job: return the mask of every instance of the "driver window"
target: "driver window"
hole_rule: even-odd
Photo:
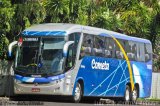
[[[82,33],[77,33],[79,32],[70,34],[68,40],[70,41],[74,41],[74,44],[70,45],[68,49],[68,55],[66,61],[66,70],[67,70],[71,69],[74,65],[76,59],[77,49],[80,37],[80,34]]]
[[[71,69],[74,65],[75,61],[74,50],[73,51],[74,45],[73,44],[69,46],[68,53],[66,61],[66,70],[67,70]]]

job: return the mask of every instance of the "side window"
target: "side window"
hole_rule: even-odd
[[[73,67],[75,62],[74,51],[73,52],[74,48],[73,49],[74,45],[73,44],[69,46],[68,53],[66,61],[66,71],[72,68]]]
[[[73,33],[69,35],[69,41],[75,41],[77,44],[79,41],[81,33]]]
[[[125,48],[128,58],[132,61],[136,60],[137,55],[136,57],[136,55],[137,47],[135,42],[131,41],[126,41],[125,44]]]
[[[71,35],[70,33],[68,40],[70,41],[74,41],[75,39],[75,34],[73,32]]]
[[[144,62],[145,61],[144,54],[144,43],[137,43],[137,49],[138,47],[137,52],[137,61],[143,61]]]
[[[72,33],[71,35],[70,33],[68,40],[70,41],[74,41],[75,43],[74,44],[77,49],[78,42],[79,44],[80,36],[81,33]]]
[[[152,48],[151,44],[145,44],[144,48],[145,46],[145,62],[147,62],[151,60],[152,58]]]
[[[104,43],[105,38],[101,36],[95,36],[94,42],[93,51],[94,55],[103,57],[104,55],[105,46]]]
[[[106,38],[105,41],[105,52],[104,50],[105,54],[104,56],[108,58],[108,57],[112,57],[111,53],[109,49],[109,38]]]
[[[106,46],[107,50],[108,48],[109,53],[109,57],[114,58],[115,58],[115,42],[112,38],[108,38],[107,48]],[[106,51],[105,50],[105,52],[106,52]]]
[[[84,57],[86,55],[90,56],[91,55],[92,55],[93,39],[93,36],[86,34],[84,34],[83,38],[82,47],[81,45],[80,59]]]
[[[115,55],[116,53],[116,58],[121,59],[123,59],[124,58],[123,53],[120,48],[118,44],[116,42],[116,50]],[[117,39],[123,48],[124,48],[124,41],[122,40]]]
[[[74,45],[72,47],[74,48],[72,52],[73,52],[73,56],[72,60],[73,58],[75,62],[76,57],[78,44],[80,39],[80,34],[82,33],[72,33],[71,35],[70,33],[68,40],[70,41],[74,41]]]

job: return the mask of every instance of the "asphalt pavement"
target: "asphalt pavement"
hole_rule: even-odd
[[[116,104],[115,103],[114,101],[107,99],[102,99],[99,101],[85,101],[81,103],[73,103],[67,99],[63,97],[60,97],[56,98],[58,97],[48,96],[21,96],[19,97],[10,98],[4,97],[0,97],[0,105],[5,106],[160,106],[159,102],[140,101],[135,104],[129,103],[120,102]]]

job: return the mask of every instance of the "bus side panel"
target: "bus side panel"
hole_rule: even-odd
[[[129,76],[128,67],[125,60],[109,59],[108,58],[110,68],[107,73],[107,71],[98,71],[99,77],[98,84],[101,84],[99,85],[99,89],[97,89],[97,91],[100,95],[99,96],[117,97],[123,97],[124,95],[126,85],[130,80],[129,81]]]
[[[81,78],[83,78],[84,82],[84,96],[104,96],[109,97],[111,96],[120,97],[124,96],[124,93],[126,85],[129,81],[129,75],[128,68],[127,64],[125,60],[120,60],[109,58],[105,58],[90,56],[86,57],[84,57],[80,66],[80,68],[76,79]]]
[[[151,93],[151,89],[152,75],[152,63],[151,61],[147,63],[141,62],[131,62],[134,76],[134,82],[139,84],[139,92],[140,90],[139,95],[140,98],[149,97]]]

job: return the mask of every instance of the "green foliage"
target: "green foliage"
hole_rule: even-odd
[[[3,59],[5,56],[5,52],[7,51],[7,47],[9,43],[9,42],[6,36],[9,31],[10,33],[11,29],[11,21],[14,14],[14,10],[11,5],[10,1],[6,0],[2,0],[0,6],[0,59]]]
[[[49,22],[66,22],[68,19],[69,12],[69,8],[68,4],[69,6],[68,0],[49,0],[44,3],[47,13],[46,21]]]
[[[123,29],[127,32],[126,33],[132,34],[130,35],[135,35],[140,37],[144,37],[144,34],[146,37],[146,34],[149,34],[149,25],[150,25],[152,12],[148,10],[148,8],[143,4],[145,3],[141,2],[140,3],[135,6],[134,6],[128,10],[127,10],[123,12],[122,12],[121,16],[122,20],[124,23],[125,28]]]
[[[5,54],[7,51],[8,46],[9,42],[5,35],[3,33],[0,37],[0,43],[1,41],[0,46],[0,59],[4,59],[6,56],[6,54]]]
[[[2,3],[0,5],[0,58],[3,58],[5,53],[7,52],[7,47],[9,42],[8,41],[9,38],[10,42],[14,40],[16,36],[20,34],[21,32],[21,31],[30,26],[33,24],[38,24],[44,21],[45,17],[46,17],[46,13],[45,9],[42,5],[41,2],[35,1],[26,2],[23,4],[11,4],[11,1],[9,0],[2,0]]]
[[[12,29],[13,32],[11,32],[12,34],[12,36],[16,36],[16,35],[20,34],[21,31],[28,27],[29,27],[34,24],[38,24],[44,21],[44,20],[46,16],[45,8],[44,8],[40,2],[33,1],[31,2],[27,2],[24,4],[14,4],[13,7],[14,7],[16,12],[15,13],[14,18],[13,16],[14,20],[12,20],[12,27],[13,31]]]
[[[1,2],[2,2],[0,6],[0,35],[4,34],[5,36],[6,34],[6,33],[10,31],[11,29],[11,20],[14,14],[14,10],[11,5],[10,1],[6,0],[2,0]]]

